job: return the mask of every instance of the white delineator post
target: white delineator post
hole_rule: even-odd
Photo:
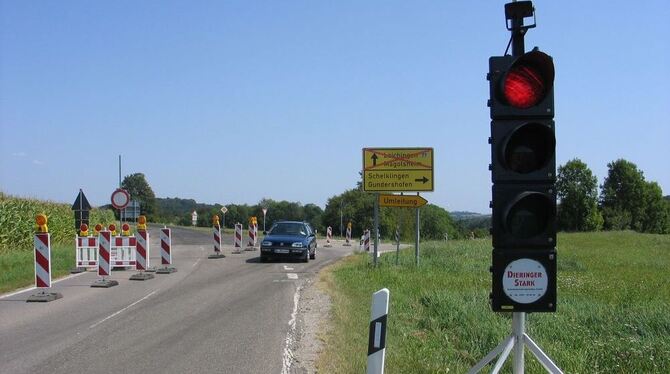
[[[367,374],[383,374],[384,370],[384,366],[386,342],[386,336],[387,320],[389,301],[389,290],[385,288],[374,293],[372,297],[372,304],[369,331],[368,360],[367,358]]]
[[[332,235],[332,227],[328,226],[327,228],[326,239],[326,243],[325,247],[331,247]]]

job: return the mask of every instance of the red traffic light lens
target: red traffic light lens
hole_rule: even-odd
[[[544,97],[545,85],[541,77],[537,71],[531,67],[525,66],[518,66],[509,71],[504,82],[504,95],[509,104],[515,107],[524,109],[534,106]]]
[[[508,104],[516,108],[523,109],[529,108],[534,106],[541,102],[553,85],[554,75],[554,71],[553,62],[550,57],[542,52],[534,51],[521,56],[510,68],[503,80],[503,94]]]

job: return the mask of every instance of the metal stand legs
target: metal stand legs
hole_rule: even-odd
[[[499,372],[514,347],[513,370],[514,374],[524,374],[524,344],[529,349],[549,373],[556,374],[564,374],[556,365],[541,349],[525,332],[525,313],[513,313],[513,333],[508,337],[493,350],[489,353],[467,373],[474,374],[478,372],[492,361],[500,354],[500,355],[491,373],[496,374]]]

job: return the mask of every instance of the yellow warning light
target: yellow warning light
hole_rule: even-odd
[[[347,227],[351,229],[352,227],[352,222],[349,222],[347,225]]]
[[[147,227],[146,222],[146,218],[144,215],[140,215],[138,218],[138,222],[137,229],[139,231],[146,231]]]
[[[88,227],[88,225],[84,223],[83,222],[80,226],[80,236],[84,237],[89,236]]]
[[[219,221],[220,219],[218,215],[214,215],[212,218],[213,227],[214,226],[220,226],[220,222]]]
[[[101,224],[96,224],[94,228],[94,235],[99,235],[99,232],[102,231],[103,227]]]
[[[108,230],[111,231],[111,235],[114,236],[116,236],[117,235],[116,228],[115,224],[111,224],[108,226]]]
[[[126,223],[125,222],[122,226],[122,236],[130,236],[130,226]]]
[[[48,229],[47,225],[48,219],[46,215],[41,213],[37,214],[35,220],[36,220],[37,228],[37,232],[42,233],[47,233]]]

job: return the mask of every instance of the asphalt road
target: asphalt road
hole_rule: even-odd
[[[26,299],[37,291],[31,290],[0,297],[0,373],[144,373],[148,372],[179,373],[286,373],[291,359],[292,332],[295,328],[296,293],[306,278],[311,277],[324,266],[350,253],[353,247],[345,247],[337,243],[326,249],[320,241],[316,259],[308,263],[292,262],[259,263],[259,251],[232,254],[232,238],[224,235],[223,259],[207,259],[213,251],[210,233],[173,227],[173,265],[179,271],[144,281],[128,281],[134,270],[113,271],[111,278],[119,282],[118,286],[106,289],[89,287],[98,278],[95,272],[88,272],[54,283],[52,291],[61,293],[64,298],[48,303],[26,303]],[[159,264],[158,229],[151,228],[151,265]]]

